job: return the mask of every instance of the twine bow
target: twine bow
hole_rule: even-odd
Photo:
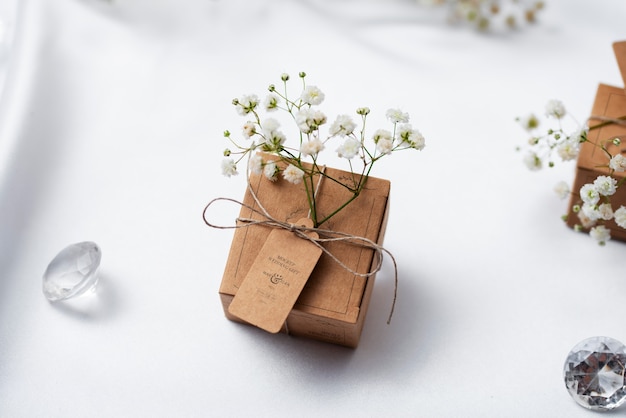
[[[281,221],[271,216],[261,204],[248,181],[248,186],[252,196],[260,209],[256,208],[234,199],[222,197],[215,198],[206,205],[203,211],[203,220],[207,226],[218,229],[235,229],[249,227],[255,225],[284,229],[292,232],[301,239],[307,240],[319,248],[340,266],[352,274],[362,277],[369,277],[374,275],[382,268],[383,253],[387,254],[392,261],[394,268],[394,294],[387,324],[391,323],[397,297],[398,277],[396,258],[390,252],[382,246],[367,238],[341,232],[317,228],[313,228]],[[375,251],[377,262],[371,271],[367,273],[360,273],[351,268],[344,263],[321,244],[331,242],[341,242],[366,248]],[[228,201],[239,205],[261,216],[264,219],[242,218],[236,218],[236,225],[230,226],[219,226],[208,221],[207,214],[208,208],[218,201]],[[318,238],[307,235],[307,232],[317,232]]]

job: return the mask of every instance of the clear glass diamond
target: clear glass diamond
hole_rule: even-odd
[[[614,409],[623,403],[626,399],[625,377],[626,363],[626,346],[620,342],[608,337],[593,337],[582,341],[575,346],[568,355],[564,367],[564,378],[566,386],[571,396],[582,406],[589,409],[602,411]]]
[[[97,244],[90,242],[80,242],[69,246],[63,249],[49,264],[43,276],[43,292],[47,299],[51,301],[56,301],[68,299],[82,294],[91,289],[94,289],[98,280],[98,274],[101,258],[101,251]]]

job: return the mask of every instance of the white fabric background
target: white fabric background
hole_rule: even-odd
[[[559,98],[581,120],[588,116],[598,82],[623,85],[612,51],[611,42],[626,39],[626,3],[620,0],[550,0],[538,24],[513,33],[485,35],[447,25],[442,15],[419,9],[410,0],[331,0],[185,1],[116,0],[110,5],[92,0],[23,1],[0,110],[0,417],[135,417],[276,416],[581,417],[593,414],[574,404],[562,382],[562,364],[572,345],[587,337],[604,334],[626,342],[624,244],[612,241],[605,249],[566,228],[559,219],[566,206],[550,190],[558,180],[573,180],[572,164],[539,173],[529,173],[514,148],[527,138],[513,119],[530,111],[541,112],[548,99]],[[327,94],[323,109],[329,116],[369,105],[374,126],[388,107],[402,107],[428,142],[422,153],[401,153],[381,162],[374,175],[392,180],[391,214],[385,244],[399,262],[400,284],[397,310],[391,325],[385,323],[394,286],[389,261],[379,274],[360,346],[355,350],[282,335],[272,335],[225,320],[217,292],[232,232],[208,229],[201,220],[202,207],[215,196],[242,197],[245,178],[222,178],[219,168],[225,128],[237,132],[242,121],[230,104],[232,97],[255,92],[260,94],[285,71],[295,76],[301,70]],[[102,280],[97,297],[51,306],[41,294],[41,276],[49,260],[65,245],[94,239],[103,250]],[[224,206],[223,222],[231,222],[237,209]]]

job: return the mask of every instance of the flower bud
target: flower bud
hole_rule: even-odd
[[[229,138],[231,134],[228,130],[225,130],[223,134],[225,136],[223,137]]]
[[[226,157],[229,157],[231,155],[231,151],[230,149],[226,149],[223,151],[223,155]]]
[[[306,77],[306,73],[304,72],[300,72],[299,75],[300,78],[304,78]]]
[[[289,79],[289,75],[287,73],[283,73],[281,76],[281,80],[284,82],[288,81]]]

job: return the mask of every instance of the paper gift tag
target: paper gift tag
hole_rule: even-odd
[[[322,249],[311,242],[297,236],[291,231],[273,228],[228,308],[229,312],[243,320],[272,333],[278,333],[295,303],[321,255]],[[312,220],[304,218],[299,220],[296,224],[312,228]],[[306,233],[313,238],[319,237],[315,232]]]

